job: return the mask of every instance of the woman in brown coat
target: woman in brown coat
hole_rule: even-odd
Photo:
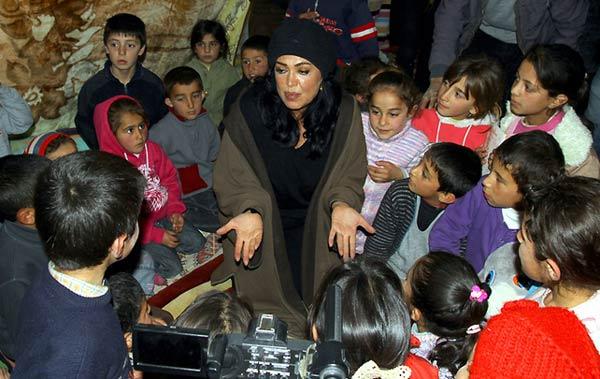
[[[287,322],[292,336],[305,336],[306,309],[320,280],[329,268],[353,257],[356,231],[359,226],[370,232],[375,231],[359,214],[363,199],[362,186],[366,176],[366,154],[359,109],[351,96],[342,93],[339,86],[333,79],[335,64],[335,49],[330,36],[319,25],[306,20],[286,19],[274,33],[269,48],[271,72],[263,82],[255,84],[242,94],[224,122],[225,131],[214,174],[214,185],[224,225],[216,232],[227,237],[224,241],[225,261],[212,276],[213,283],[219,283],[232,276],[237,293],[251,301],[257,313],[273,313]]]

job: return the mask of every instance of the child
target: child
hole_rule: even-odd
[[[175,325],[179,327],[209,330],[211,335],[237,333],[246,333],[253,316],[253,311],[250,305],[239,298],[235,295],[228,292],[222,292],[210,291],[197,297],[195,301],[187,307],[177,319]]]
[[[199,20],[194,26],[192,30],[190,39],[191,49],[194,55],[186,65],[196,70],[202,78],[202,82],[207,93],[207,98],[205,104],[211,119],[215,125],[219,125],[223,118],[223,111],[224,97],[227,89],[237,82],[240,78],[238,71],[226,61],[229,49],[225,30],[223,26],[218,22],[210,20]]]
[[[600,267],[600,220],[598,213],[600,206],[600,180],[581,177],[568,177],[550,186],[533,201],[533,206],[525,211],[524,221],[519,234],[519,256],[523,272],[530,278],[541,283],[543,287],[531,297],[543,306],[557,306],[570,308],[586,327],[596,347],[600,350]]]
[[[0,157],[11,154],[11,150],[8,135],[24,133],[30,128],[33,123],[33,117],[29,106],[15,89],[0,84]]]
[[[74,140],[66,134],[54,132],[47,132],[49,133],[44,133],[32,139],[25,149],[24,154],[33,154],[45,157],[50,160],[54,160],[66,155],[67,155],[77,152],[77,146]]]
[[[111,297],[104,281],[104,273],[110,265],[127,257],[136,242],[139,230],[137,224],[145,183],[143,176],[133,167],[122,159],[105,153],[89,151],[66,156],[52,163],[39,180],[35,196],[36,224],[50,262],[33,283],[22,302],[17,338],[15,377],[34,378],[48,377],[73,378],[96,377],[127,378],[131,370],[118,320],[111,306]]]
[[[499,315],[492,318],[482,332],[470,363],[463,367],[456,376],[457,379],[471,378],[476,379],[499,378],[511,379],[532,378],[553,378],[557,379],[578,378],[600,378],[600,357],[581,322],[569,311],[557,307],[541,308],[532,301],[522,300],[506,304]]]
[[[33,281],[39,273],[47,267],[48,261],[43,249],[43,245],[35,226],[35,220],[34,197],[36,184],[41,173],[49,166],[50,162],[46,159],[38,156],[22,155],[8,155],[0,159],[0,218],[5,219],[0,225],[0,249],[3,263],[0,267],[0,353],[11,359],[15,357],[14,345],[19,318],[18,313],[23,297]]]
[[[345,90],[352,94],[361,107],[361,110],[367,112],[368,87],[370,82],[374,77],[383,72],[391,69],[391,66],[387,66],[378,57],[365,57],[359,61],[355,62],[344,71],[344,81],[343,85]]]
[[[151,311],[151,307],[148,303],[145,295],[143,289],[134,277],[127,273],[123,272],[119,272],[110,276],[108,280],[108,285],[112,298],[112,306],[118,317],[130,360],[132,362],[132,349],[133,343],[132,334],[134,325],[141,324],[166,325],[165,321],[157,317],[152,316]],[[140,371],[133,370],[134,375],[134,379],[144,377]]]
[[[218,210],[215,195],[212,189],[212,182],[213,166],[219,150],[220,140],[217,129],[202,106],[204,98],[204,92],[200,76],[193,68],[181,66],[168,71],[164,79],[167,95],[165,102],[171,111],[150,130],[149,136],[151,140],[159,144],[164,150],[177,169],[183,200],[187,209],[186,220],[197,229],[213,232],[220,226],[218,218]]]
[[[507,115],[502,119],[500,128],[490,141],[489,152],[505,138],[528,131],[539,130],[552,134],[559,144],[563,152],[569,175],[579,175],[600,178],[600,164],[592,146],[593,140],[590,132],[572,108],[585,92],[587,85],[585,81],[585,69],[581,55],[566,45],[556,44],[554,45],[540,45],[532,49],[526,56],[520,66],[511,90],[511,100]]]
[[[480,332],[488,306],[488,299],[492,293],[487,284],[481,282],[470,264],[462,258],[448,253],[438,252],[431,252],[418,260],[410,270],[404,285],[406,299],[409,306],[413,323],[412,333],[420,342],[419,346],[411,349],[412,353],[427,359],[440,368],[440,378],[452,378],[460,367],[466,363]]]
[[[420,96],[419,92],[410,77],[401,73],[392,71],[379,74],[369,83],[369,114],[362,114],[363,128],[367,147],[368,173],[364,186],[365,198],[361,213],[368,223],[372,223],[384,194],[394,180],[400,180],[408,176],[410,169],[415,166],[428,144],[427,137],[422,133],[411,126],[411,119],[416,111]],[[362,253],[366,237],[365,233],[359,233],[356,244],[356,250],[358,254]]]
[[[431,230],[429,238],[429,247],[431,251],[446,251],[459,255],[461,242],[466,237],[466,249],[464,256],[473,266],[477,273],[482,269],[487,258],[490,254],[507,243],[514,243],[520,224],[520,216],[518,211],[523,209],[523,200],[548,183],[560,177],[564,171],[564,157],[558,144],[553,137],[544,132],[536,131],[514,136],[503,142],[493,153],[490,168],[490,174],[482,179],[481,186],[478,185],[455,203],[449,206]]]
[[[474,187],[481,177],[481,160],[471,149],[452,143],[438,143],[432,145],[422,158],[419,164],[411,170],[410,177],[393,183],[385,194],[373,224],[376,233],[368,237],[365,246],[365,255],[383,260],[403,279],[416,260],[428,252],[428,237],[432,227],[448,205],[453,203]]]
[[[241,47],[241,52],[242,70],[243,74],[242,78],[227,90],[224,99],[223,116],[226,117],[229,112],[230,108],[238,98],[242,91],[257,79],[261,78],[267,75],[269,67],[268,56],[268,48],[270,37],[259,35],[254,35],[246,40]]]
[[[430,142],[453,142],[477,151],[482,156],[487,156],[485,149],[490,132],[495,124],[500,113],[500,103],[503,92],[503,70],[498,62],[486,56],[466,56],[458,59],[450,66],[444,75],[442,86],[438,92],[436,109],[422,109],[413,120],[414,127],[426,134]]]
[[[147,182],[144,194],[145,199],[140,236],[142,247],[141,264],[133,274],[140,282],[146,293],[153,293],[153,277],[146,262],[148,257],[152,258],[155,270],[161,278],[170,278],[180,273],[182,268],[177,252],[190,254],[198,252],[205,242],[204,237],[184,220],[182,214],[187,210],[181,198],[176,169],[162,149],[155,143],[147,140],[147,120],[144,110],[136,100],[127,96],[115,96],[99,104],[94,111],[94,122],[101,150],[122,157],[137,168],[144,176]]]
[[[308,321],[313,340],[319,341],[319,336],[324,336],[326,300],[327,287],[336,283],[341,289],[342,327],[342,340],[350,374],[357,378],[380,378],[383,372],[387,373],[385,378],[409,378],[437,377],[437,370],[424,360],[409,354],[410,326],[410,319],[407,306],[402,297],[403,293],[401,281],[383,262],[368,259],[359,263],[351,262],[333,268],[323,279],[309,311]]]
[[[103,69],[85,82],[79,93],[78,98],[77,114],[75,120],[77,130],[90,149],[99,149],[93,122],[93,113],[96,105],[111,97],[118,95],[128,95],[138,100],[142,105],[148,116],[149,124],[152,125],[159,121],[167,112],[164,102],[162,81],[154,73],[142,66],[146,51],[146,36],[145,23],[134,14],[121,13],[108,18],[104,30],[103,39],[106,53],[108,58]]]

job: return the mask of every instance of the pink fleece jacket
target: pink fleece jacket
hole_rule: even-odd
[[[140,154],[133,154],[125,150],[118,141],[112,131],[108,121],[108,110],[111,104],[120,99],[125,98],[134,99],[127,96],[120,95],[108,99],[95,107],[93,120],[97,137],[99,142],[100,150],[122,157],[132,164],[145,176],[147,183],[144,195],[145,198],[140,219],[140,239],[143,245],[151,242],[161,243],[165,230],[154,226],[155,222],[163,218],[168,217],[175,213],[183,213],[187,210],[181,199],[181,192],[178,181],[176,169],[166,154],[159,145],[149,140]]]

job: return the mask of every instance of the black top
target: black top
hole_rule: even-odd
[[[257,86],[253,86],[242,97],[240,105],[245,118],[248,123],[266,167],[275,195],[280,212],[284,229],[294,228],[303,225],[311,199],[323,173],[331,146],[327,147],[325,153],[316,158],[309,158],[310,147],[307,142],[299,148],[284,146],[272,138],[272,131],[262,123],[257,104],[258,99]]]
[[[425,231],[436,218],[443,210],[443,208],[437,208],[427,203],[423,200],[421,200],[420,205],[418,212],[417,219],[417,226],[420,231]]]

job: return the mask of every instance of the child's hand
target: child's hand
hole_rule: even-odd
[[[374,182],[379,183],[389,182],[393,180],[398,180],[403,179],[404,175],[401,169],[392,163],[388,161],[377,161],[375,166],[368,166],[368,172],[370,176]]]
[[[179,244],[179,240],[176,233],[172,231],[168,230],[165,230],[162,240],[162,244],[170,248],[176,248]]]
[[[172,226],[172,231],[176,233],[180,233],[182,230],[184,223],[184,219],[182,215],[178,213],[175,213],[171,215],[170,219]]]

